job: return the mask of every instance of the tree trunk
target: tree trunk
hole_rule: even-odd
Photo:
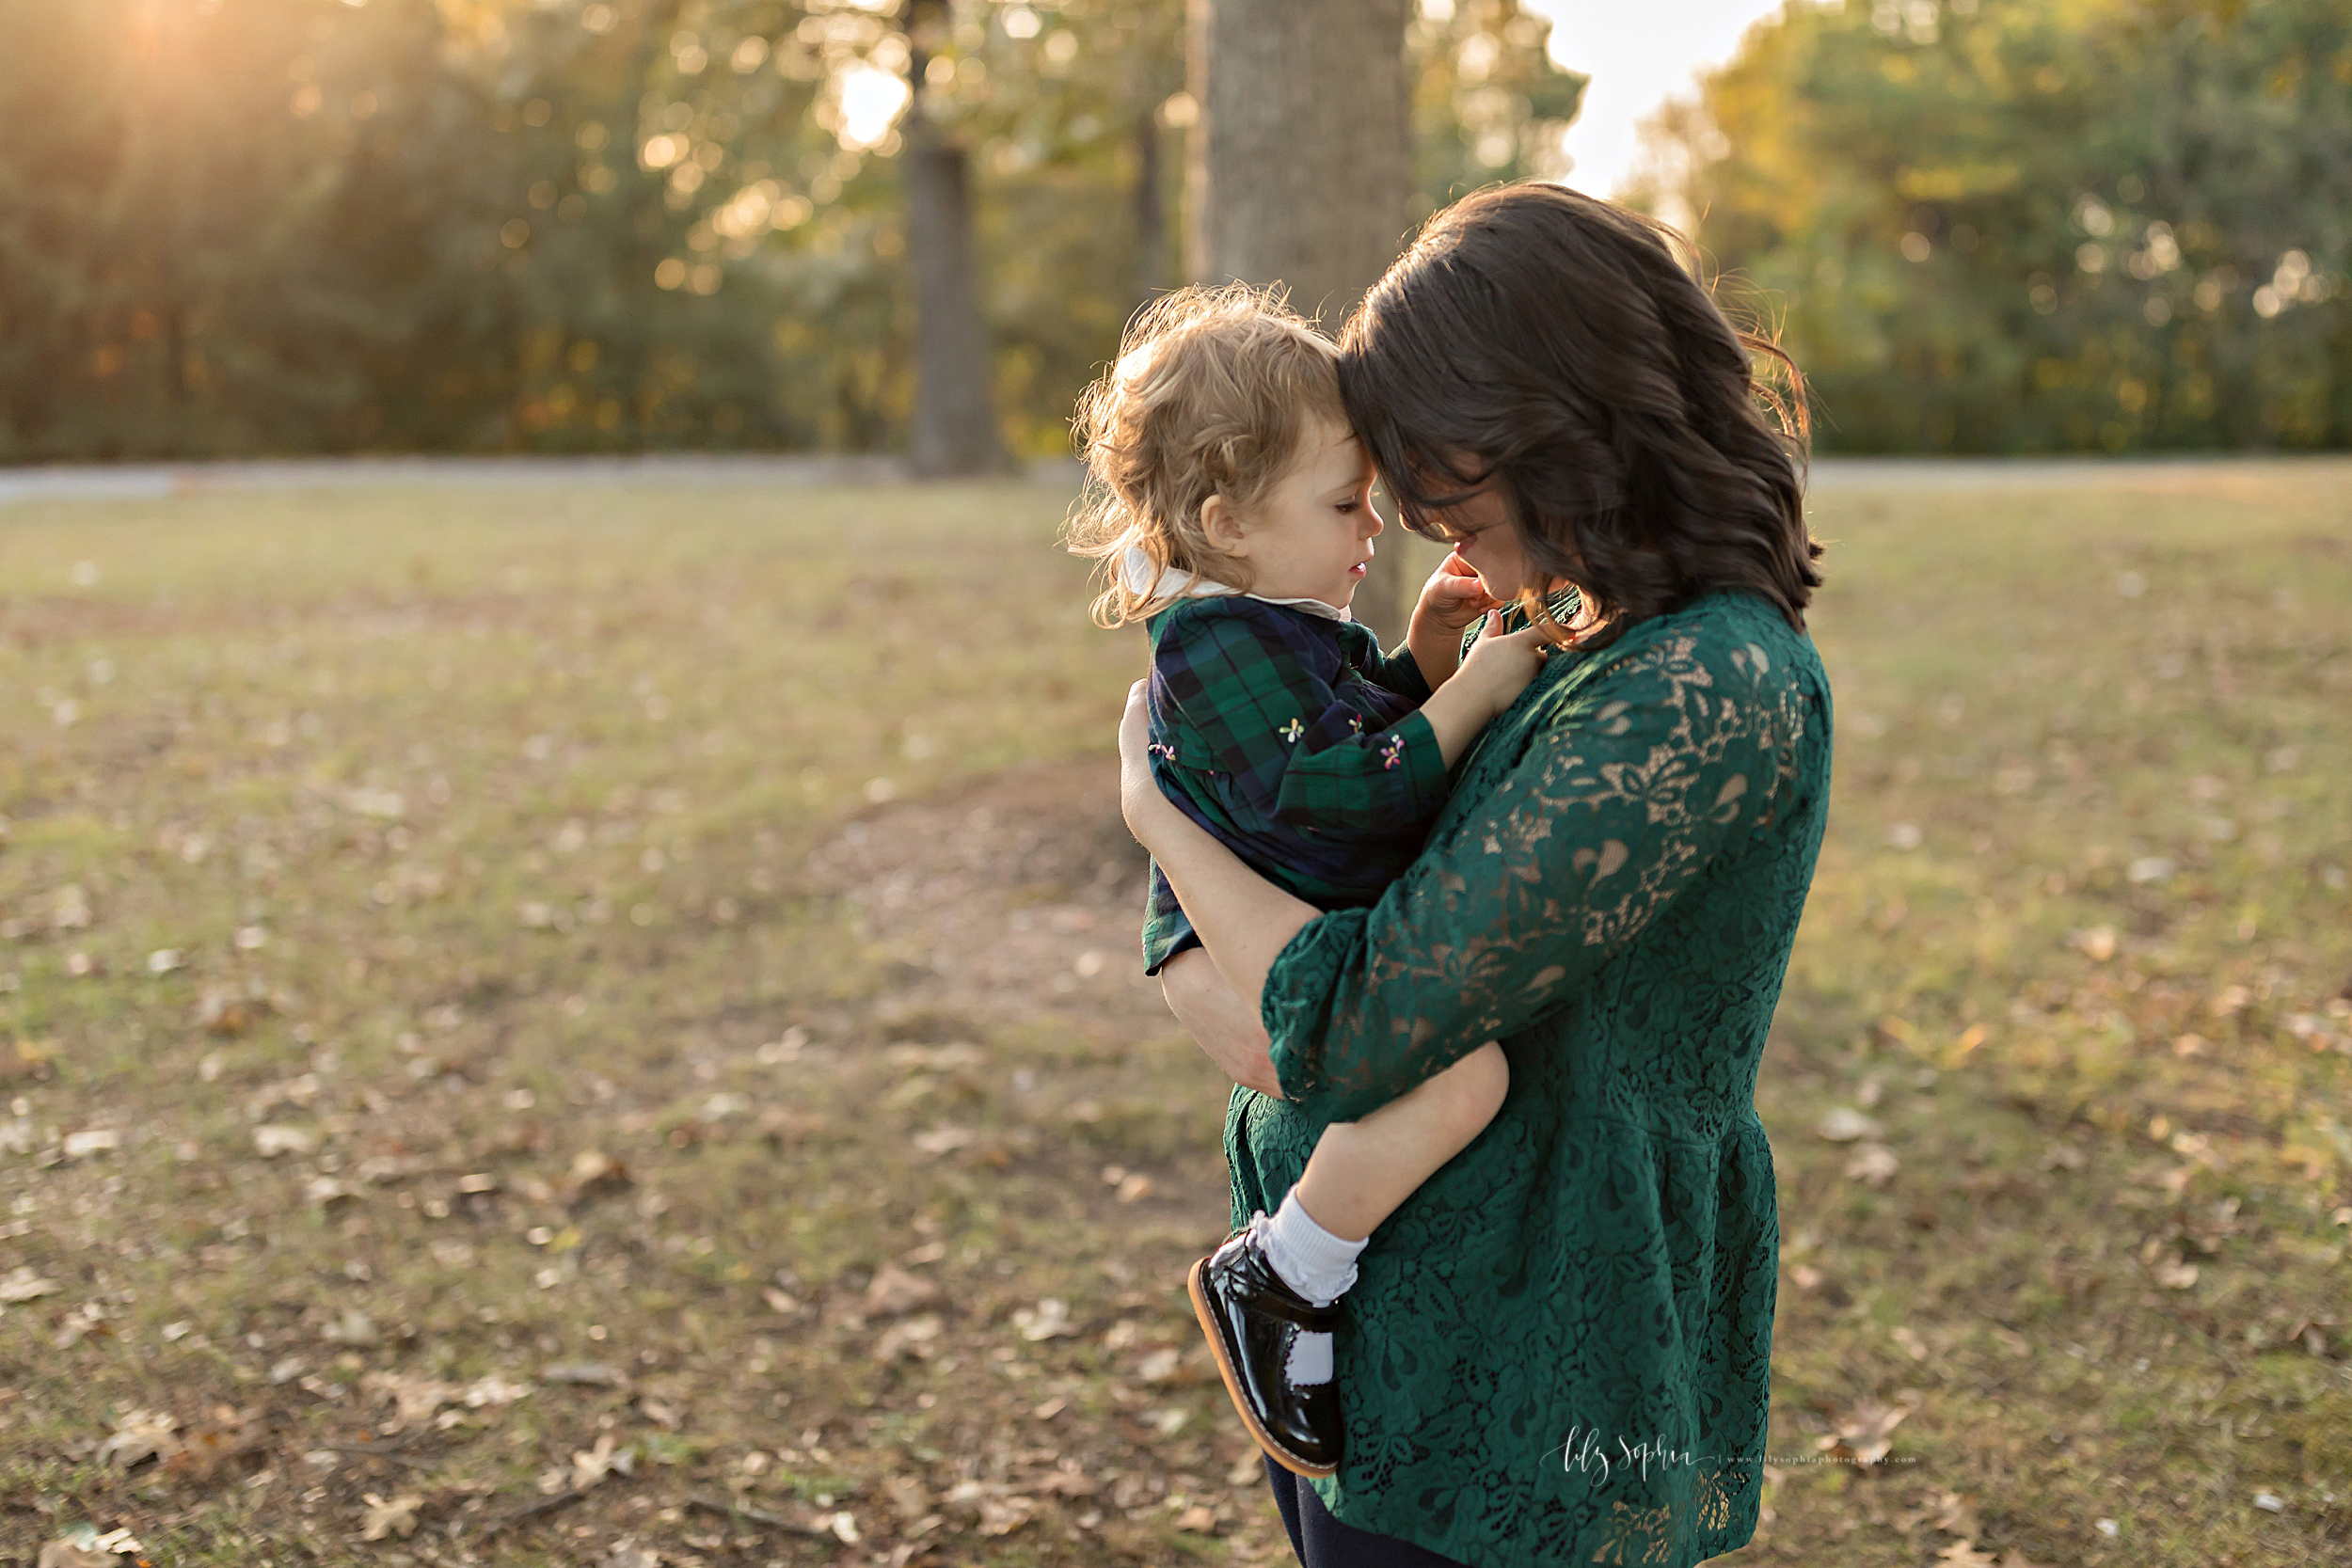
[[[928,117],[923,98],[929,25],[943,8],[934,0],[910,0],[908,14],[910,103],[902,125],[907,208],[907,239],[916,295],[915,387],[910,465],[919,478],[1010,471],[1016,466],[1004,447],[993,404],[987,334],[977,305],[967,152]]]
[[[1333,331],[1400,251],[1410,211],[1410,90],[1404,39],[1415,0],[1190,0],[1189,90],[1201,111],[1190,142],[1188,261],[1196,277],[1287,285],[1292,306]],[[1401,534],[1391,528],[1353,603],[1357,616],[1389,641],[1401,635],[1407,612]]]

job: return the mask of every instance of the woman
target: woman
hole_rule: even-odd
[[[1454,767],[1452,795],[1420,858],[1374,907],[1322,912],[1260,879],[1152,786],[1139,687],[1121,726],[1122,806],[1203,940],[1163,972],[1170,1006],[1236,1084],[1226,1128],[1236,1227],[1294,1182],[1324,1126],[1360,1117],[1494,1037],[1507,1053],[1511,1087],[1492,1124],[1373,1233],[1337,1343],[1346,1455],[1336,1476],[1310,1481],[1267,1464],[1295,1548],[1306,1568],[1618,1562],[1678,1568],[1737,1548],[1752,1536],[1759,1501],[1778,1233],[1771,1149],[1752,1106],[1753,1082],[1815,862],[1828,798],[1831,697],[1802,615],[1820,577],[1801,514],[1800,447],[1760,413],[1749,351],[1650,220],[1558,186],[1529,183],[1482,191],[1440,214],[1367,297],[1343,337],[1344,399],[1409,527],[1454,542],[1447,564],[1546,628],[1552,646],[1536,679]]]

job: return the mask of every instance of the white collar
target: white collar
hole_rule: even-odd
[[[1160,569],[1139,546],[1129,546],[1120,559],[1120,577],[1130,591],[1153,602],[1199,596],[1235,595],[1295,608],[1336,622],[1353,622],[1351,610],[1311,597],[1278,598],[1248,593],[1226,584],[1171,566]]]

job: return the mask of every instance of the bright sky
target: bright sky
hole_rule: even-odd
[[[1613,197],[1637,166],[1638,124],[1672,96],[1690,97],[1698,71],[1730,59],[1749,24],[1782,8],[1783,0],[1522,0],[1523,9],[1553,20],[1549,51],[1555,62],[1591,77],[1579,117],[1566,134],[1565,147],[1576,162],[1565,182],[1595,196]]]

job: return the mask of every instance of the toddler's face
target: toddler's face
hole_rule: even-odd
[[[1317,419],[1303,435],[1298,451],[1258,510],[1246,521],[1236,551],[1255,568],[1250,592],[1268,598],[1314,598],[1338,608],[1347,607],[1375,552],[1372,540],[1385,526],[1369,501],[1375,472],[1364,449],[1345,425]]]

